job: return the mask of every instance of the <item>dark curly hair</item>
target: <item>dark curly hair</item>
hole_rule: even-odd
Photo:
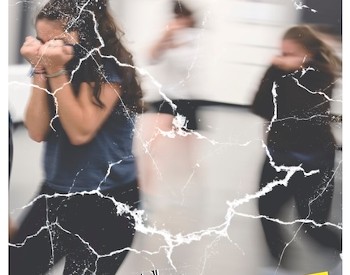
[[[117,26],[109,10],[109,5],[108,0],[50,0],[40,11],[36,17],[36,21],[43,19],[56,21],[57,20],[61,21],[66,32],[77,31],[79,38],[79,45],[86,57],[90,55],[85,61],[94,82],[93,94],[97,105],[103,108],[103,104],[99,98],[101,91],[101,85],[104,81],[103,71],[101,71],[101,63],[102,56],[112,56],[116,58],[120,64],[119,71],[122,77],[121,87],[122,91],[121,98],[126,106],[132,111],[141,112],[142,108],[141,104],[142,90],[139,84],[131,53],[126,50],[121,41],[121,38],[124,34]],[[93,50],[99,48],[98,52]]]

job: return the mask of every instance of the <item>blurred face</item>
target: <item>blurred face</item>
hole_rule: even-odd
[[[64,43],[68,44],[73,44],[78,43],[78,36],[77,32],[71,32],[67,33],[64,29],[63,25],[60,21],[56,20],[52,20],[42,19],[37,21],[36,25],[37,39],[43,43],[43,44],[51,40],[56,39],[60,39],[64,41]]]
[[[281,46],[282,56],[287,57],[294,57],[304,59],[309,59],[312,57],[310,52],[307,49],[297,42],[293,40],[289,39],[284,39]]]

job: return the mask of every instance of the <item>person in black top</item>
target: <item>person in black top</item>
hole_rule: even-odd
[[[334,172],[335,140],[331,131],[330,118],[330,103],[332,99],[332,93],[341,62],[328,46],[322,41],[311,27],[304,25],[293,27],[286,31],[282,40],[282,55],[274,58],[271,65],[267,70],[261,82],[252,105],[253,112],[269,121],[267,132],[267,156],[262,171],[260,183],[260,189],[264,189],[267,193],[259,198],[259,213],[267,217],[262,219],[262,224],[268,247],[273,257],[280,262],[283,258],[288,240],[284,240],[281,224],[268,219],[280,218],[282,208],[289,199],[294,199],[299,218],[311,220],[319,224],[326,223],[330,212],[334,189]],[[304,223],[305,231],[321,245],[341,252],[341,237],[329,226],[314,226],[310,223]],[[287,179],[287,172],[294,167],[298,167],[291,177]],[[271,191],[266,185],[275,185]],[[282,180],[283,184],[277,184],[278,180]]]

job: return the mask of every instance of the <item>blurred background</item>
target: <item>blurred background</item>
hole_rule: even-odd
[[[258,189],[261,167],[266,154],[262,144],[264,137],[264,121],[252,113],[249,108],[262,76],[274,55],[278,54],[282,34],[292,25],[302,23],[318,24],[324,31],[324,38],[334,49],[338,55],[342,57],[342,2],[338,0],[188,0],[183,2],[193,11],[198,31],[196,35],[192,54],[185,57],[187,74],[177,81],[187,90],[187,97],[198,105],[196,119],[198,127],[193,135],[181,131],[172,137],[161,135],[158,113],[152,109],[138,118],[135,153],[139,162],[140,184],[143,191],[141,203],[147,217],[146,224],[167,231],[173,235],[179,234],[186,235],[224,224],[229,202],[242,200],[247,194],[254,194]],[[298,275],[327,271],[334,275],[341,275],[341,265],[331,251],[326,251],[317,246],[301,231],[297,232],[298,224],[286,226],[289,238],[300,247],[293,260],[295,268],[287,271],[271,264],[258,215],[257,200],[242,203],[236,210],[242,215],[237,214],[230,220],[226,235],[212,234],[174,248],[171,255],[167,255],[164,239],[156,235],[152,236],[138,233],[133,244],[135,249],[153,253],[130,253],[118,274],[146,274],[152,270],[158,269],[160,274],[226,274],[265,275],[269,274]],[[14,159],[9,190],[9,211],[15,222],[20,222],[25,210],[20,209],[34,197],[43,178],[41,167],[43,145],[30,140],[23,125],[23,115],[30,89],[29,67],[20,56],[19,51],[26,35],[35,35],[34,24],[35,14],[45,1],[20,1],[8,0],[9,19],[9,83],[8,87],[9,111],[15,124],[14,135]],[[144,99],[147,105],[163,99],[161,86],[171,75],[166,62],[152,62],[149,58],[149,50],[165,29],[172,16],[170,0],[111,0],[110,3],[117,21],[124,32],[124,42],[133,54],[145,95]],[[342,84],[340,78],[336,84],[331,111],[334,118],[333,129],[338,145],[336,156],[335,191],[330,222],[338,224],[342,222]],[[293,221],[294,207],[286,207],[286,217]],[[62,274],[62,265],[58,265],[50,274]]]

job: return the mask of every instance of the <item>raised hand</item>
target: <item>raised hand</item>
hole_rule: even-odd
[[[63,40],[59,39],[54,40],[50,40],[40,47],[39,53],[42,58],[41,63],[45,68],[46,72],[50,74],[58,71],[64,68],[66,63],[72,59],[74,55],[74,51],[72,45],[66,45]]]
[[[277,56],[273,58],[272,63],[272,64],[281,69],[285,71],[293,71],[303,67],[303,65],[307,64],[309,60],[309,59],[306,55],[304,56]]]
[[[21,55],[34,67],[41,67],[40,60],[41,60],[40,49],[43,44],[38,40],[31,36],[27,36],[29,37],[26,37],[25,41],[20,50]]]

